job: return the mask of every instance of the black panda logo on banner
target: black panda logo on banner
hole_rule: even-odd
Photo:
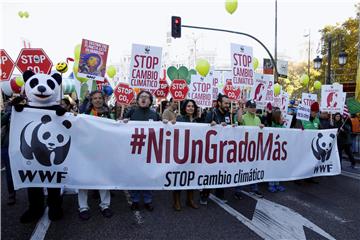
[[[66,120],[63,121],[61,126],[65,128],[63,131],[57,123],[53,122],[49,115],[45,115],[41,118],[41,122],[32,129],[29,125],[32,125],[33,121],[27,124],[21,132],[20,141],[20,150],[24,158],[30,160],[36,159],[41,165],[46,166],[58,165],[64,162],[68,154],[70,148],[71,142],[71,136],[66,133],[66,129],[70,129],[72,125],[70,121]]]
[[[312,143],[312,151],[317,160],[322,160],[320,161],[324,162],[330,158],[333,145],[336,144],[335,139],[335,134],[332,133],[327,136],[325,136],[321,133],[318,133],[317,137],[313,138]]]

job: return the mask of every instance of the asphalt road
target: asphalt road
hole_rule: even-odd
[[[7,193],[4,172],[2,172],[1,217],[1,239],[81,239],[265,239],[360,239],[360,170],[347,168],[348,162],[343,168],[345,175],[319,178],[320,184],[285,182],[286,191],[282,193],[267,193],[267,183],[260,184],[260,188],[265,195],[265,199],[258,199],[244,192],[242,201],[233,198],[234,189],[226,189],[227,203],[221,202],[213,196],[208,205],[195,211],[185,206],[185,192],[182,193],[183,211],[175,212],[172,208],[172,197],[170,192],[154,191],[154,212],[148,212],[143,209],[139,212],[131,212],[125,191],[115,191],[110,203],[115,216],[107,220],[102,216],[97,205],[99,200],[92,198],[89,193],[89,201],[92,217],[87,221],[81,221],[78,217],[77,195],[65,195],[63,204],[65,215],[61,221],[49,223],[48,229],[45,220],[38,224],[20,224],[19,218],[27,206],[26,190],[18,190],[17,195],[17,203],[11,207],[7,205]],[[198,201],[199,195],[196,191],[196,198]]]

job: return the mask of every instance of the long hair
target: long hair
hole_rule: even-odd
[[[186,108],[189,102],[192,102],[194,106],[194,109],[193,118],[196,118],[198,114],[198,107],[195,101],[191,99],[186,99],[182,104],[180,110],[181,115],[185,116],[187,115],[186,110]]]

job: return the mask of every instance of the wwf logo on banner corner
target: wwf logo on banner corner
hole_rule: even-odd
[[[66,120],[62,121],[62,125],[60,127],[58,123],[53,121],[49,115],[45,115],[41,117],[41,122],[37,124],[32,121],[25,126],[21,132],[20,141],[20,150],[22,155],[25,159],[32,160],[35,158],[41,165],[46,166],[58,165],[64,162],[68,154],[70,148],[71,142],[71,137],[66,130],[70,129],[72,125],[70,121]]]
[[[332,148],[335,143],[335,134],[332,133],[328,135],[325,135],[321,133],[317,133],[319,134],[315,137],[313,139],[311,145],[312,143],[312,150],[314,157],[322,162],[323,162],[327,161],[330,157],[331,156]]]

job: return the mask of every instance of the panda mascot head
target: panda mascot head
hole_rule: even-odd
[[[29,106],[38,107],[44,107],[58,105],[60,98],[60,86],[62,81],[62,77],[59,73],[55,73],[51,75],[45,74],[36,74],[29,70],[28,70],[23,73],[23,77],[25,84],[25,93],[27,97]]]

